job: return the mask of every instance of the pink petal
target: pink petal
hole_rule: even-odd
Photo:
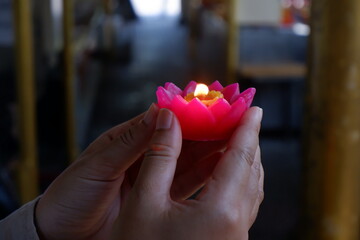
[[[243,114],[247,108],[245,100],[243,98],[239,98],[235,103],[231,105],[231,109],[229,112],[217,126],[216,132],[221,133],[221,137],[227,138],[231,136],[235,130]]]
[[[165,89],[168,90],[168,86],[173,83],[169,82],[166,82],[164,86]]]
[[[210,92],[211,90],[220,91],[224,88],[223,87],[219,81],[217,81],[213,82],[209,87]]]
[[[212,114],[216,120],[217,122],[221,121],[226,114],[228,114],[231,109],[231,108],[230,104],[224,99],[222,98],[220,99],[219,99],[213,104],[208,108],[209,110]]]
[[[256,91],[256,89],[254,88],[248,88],[248,89],[242,92],[238,97],[239,98],[244,98],[244,99],[246,103],[247,107],[250,107],[251,104],[255,95]]]
[[[244,98],[239,98],[238,100],[234,102],[231,106],[231,110],[227,116],[226,118],[228,119],[235,118],[233,119],[237,118],[240,119],[240,118],[245,110],[247,109],[246,103]]]
[[[225,99],[227,99],[230,104],[232,104],[238,96],[240,94],[239,89],[239,85],[238,83],[234,83],[234,84],[229,85],[225,87],[222,91],[223,94]]]
[[[171,106],[172,104],[172,108],[185,108],[188,104],[188,103],[184,98],[179,95],[176,95],[172,101]]]
[[[180,122],[182,129],[183,134],[183,138],[188,139],[195,140],[208,139],[211,134],[211,129],[214,129],[215,123],[215,119],[212,115],[208,109],[201,101],[196,98],[192,99],[187,105],[186,109],[180,117]]]
[[[182,96],[186,97],[185,96],[192,92],[194,92],[197,85],[198,84],[194,81],[191,81],[185,88],[182,95]]]
[[[173,99],[171,103],[170,110],[172,110],[174,113],[178,118],[180,122],[183,120],[184,113],[186,110],[186,106],[187,108],[188,103],[182,96],[178,95],[176,95]]]
[[[182,90],[173,83],[169,82],[166,82],[165,85],[165,89],[172,93],[172,94],[176,95],[180,95],[182,94]]]
[[[172,94],[162,87],[158,87],[158,88],[156,92],[158,103],[160,108],[166,108],[170,107],[171,102],[174,96]]]

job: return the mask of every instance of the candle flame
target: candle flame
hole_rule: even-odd
[[[195,97],[200,96],[206,96],[209,92],[209,88],[204,84],[197,84],[196,88],[194,92],[194,95]]]

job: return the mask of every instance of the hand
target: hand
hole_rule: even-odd
[[[138,239],[173,239],[205,239],[209,240],[228,239],[248,239],[248,232],[254,221],[263,198],[263,180],[264,176],[260,158],[260,151],[258,140],[262,111],[257,108],[251,108],[246,113],[223,154],[217,153],[222,158],[214,157],[217,163],[211,177],[198,197],[194,200],[183,200],[179,198],[174,198],[171,192],[177,161],[181,151],[181,130],[176,118],[169,110],[160,110],[156,126],[156,130],[150,141],[150,147],[147,151],[143,160],[140,171],[133,188],[129,189],[125,202],[121,205],[120,214],[112,235],[113,239],[129,240]]]
[[[215,166],[222,155],[222,153],[225,149],[227,141],[193,141],[183,140],[182,145],[181,152],[177,162],[174,179],[171,188],[171,195],[174,200],[185,200],[191,196],[203,186],[206,181],[210,178]],[[136,179],[142,163],[142,158],[131,166],[127,174],[129,185],[132,187]]]
[[[56,239],[108,239],[114,223],[119,214],[120,207],[123,203],[125,185],[124,180],[126,171],[143,153],[146,150],[154,130],[158,109],[154,104],[145,115],[143,114],[131,120],[112,129],[98,138],[95,142],[90,145],[78,159],[53,182],[38,202],[36,209],[35,215],[38,231],[41,239],[51,240]]]
[[[170,193],[173,200],[185,200],[203,187],[204,185],[210,178],[216,165],[222,156],[226,148],[226,141],[206,141],[202,142],[196,141],[189,141],[183,140],[181,152],[178,159],[173,182]]]

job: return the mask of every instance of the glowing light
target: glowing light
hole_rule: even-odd
[[[301,23],[295,23],[293,26],[293,31],[296,35],[303,36],[307,36],[310,34],[310,30],[311,31],[309,26],[305,24]]]
[[[195,97],[200,96],[206,96],[209,92],[209,88],[204,84],[197,84],[196,88],[194,92],[194,95]]]
[[[180,14],[181,10],[181,4],[180,0],[131,0],[133,4],[134,8],[136,12],[140,17],[159,16],[163,15],[170,16],[176,16]]]

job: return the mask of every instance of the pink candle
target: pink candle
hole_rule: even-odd
[[[250,106],[256,91],[254,88],[250,88],[241,93],[240,92],[238,83],[233,84],[223,87],[217,80],[208,86],[192,81],[182,90],[172,83],[167,82],[164,87],[159,87],[156,93],[159,107],[162,108],[167,108],[174,112],[179,120],[182,130],[183,138],[189,140],[203,141],[220,140],[226,139],[231,136],[243,114]]]

